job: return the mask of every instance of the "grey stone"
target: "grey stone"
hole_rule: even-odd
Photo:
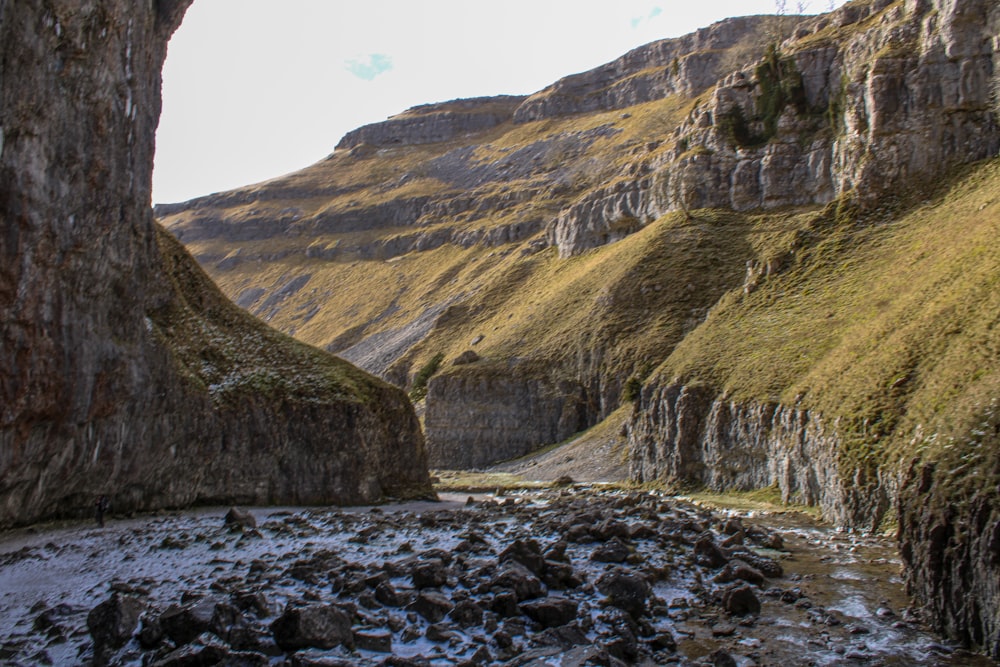
[[[648,599],[652,593],[652,589],[644,577],[634,572],[620,567],[616,567],[610,571],[602,574],[596,583],[598,590],[607,597],[610,604],[627,612],[637,618],[645,613]]]
[[[330,649],[342,645],[353,646],[352,620],[349,614],[341,607],[334,605],[314,603],[305,605],[289,604],[281,615],[271,623],[271,630],[278,645],[285,651],[294,651],[306,648]]]
[[[519,607],[525,615],[546,628],[552,628],[564,625],[576,619],[579,603],[572,599],[548,596],[548,597],[522,602]]]
[[[109,599],[93,608],[87,615],[87,626],[94,643],[95,662],[104,664],[111,653],[125,644],[136,631],[144,606],[141,601],[133,597],[115,593]]]
[[[759,614],[761,609],[761,603],[752,587],[748,585],[741,585],[724,591],[722,600],[724,609],[730,613],[737,615]]]

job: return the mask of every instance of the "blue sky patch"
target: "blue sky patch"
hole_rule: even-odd
[[[350,73],[359,78],[367,81],[371,81],[379,75],[391,70],[393,67],[392,57],[384,54],[376,53],[346,61],[345,67]]]

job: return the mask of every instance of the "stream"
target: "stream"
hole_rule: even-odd
[[[248,520],[226,522],[227,508],[211,508],[109,520],[106,524],[50,524],[0,533],[0,664],[241,665],[587,665],[652,664],[697,665],[883,665],[996,666],[991,660],[959,650],[931,634],[910,610],[900,576],[900,563],[890,540],[833,530],[796,513],[773,514],[710,510],[655,492],[578,488],[476,496],[442,494],[441,502],[415,502],[370,508],[250,508]],[[104,602],[124,631],[107,626],[91,611]],[[306,617],[326,619],[320,629]]]

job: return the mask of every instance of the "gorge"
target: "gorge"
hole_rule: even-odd
[[[3,319],[0,527],[79,513],[103,492],[123,511],[212,503],[349,504],[431,493],[426,466],[479,468],[556,443],[601,423],[617,436],[633,482],[719,490],[771,489],[787,502],[819,507],[825,520],[852,530],[895,529],[908,590],[938,633],[1000,659],[1000,234],[1000,107],[1000,7],[988,0],[856,0],[825,16],[732,18],[684,37],[650,44],[596,70],[567,77],[532,95],[469,99],[421,106],[348,134],[325,160],[282,178],[181,203],[149,210],[149,179],[163,49],[189,2],[160,0],[152,4],[39,2],[0,4],[3,70],[38,74],[0,78],[0,207],[4,220],[0,296]],[[277,334],[228,302],[227,297],[287,335]]]

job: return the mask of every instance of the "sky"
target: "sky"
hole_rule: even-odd
[[[425,0],[196,0],[169,44],[163,75],[163,101],[154,166],[153,199],[156,203],[175,202],[263,181],[306,167],[330,154],[341,137],[352,129],[382,120],[416,105],[469,97],[537,92],[562,77],[599,66],[644,43],[688,33],[729,16],[774,13],[780,0]],[[783,0],[790,14],[802,4],[808,14],[828,10],[832,0]]]

